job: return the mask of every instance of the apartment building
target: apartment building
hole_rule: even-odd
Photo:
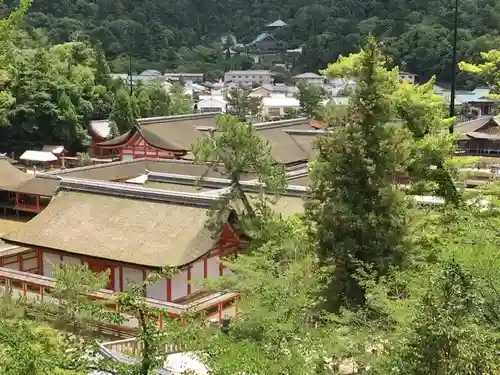
[[[271,71],[265,70],[250,70],[238,71],[230,71],[225,73],[224,80],[226,83],[230,82],[234,82],[244,86],[248,86],[249,87],[255,84],[260,85],[269,84],[273,84],[273,77]]]
[[[164,79],[169,81],[173,81],[175,82],[181,80],[181,78],[186,82],[203,82],[204,77],[203,73],[168,73],[168,72],[164,74]]]
[[[304,83],[310,85],[321,87],[324,87],[325,77],[322,76],[315,73],[310,72],[306,72],[299,75],[294,76],[294,79],[297,84]]]

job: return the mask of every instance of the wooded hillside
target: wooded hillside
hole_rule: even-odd
[[[221,51],[212,44],[228,33],[234,34],[239,42],[249,42],[257,36],[264,25],[279,18],[289,24],[282,38],[293,48],[305,43],[305,53],[297,63],[296,70],[314,71],[335,60],[338,54],[357,51],[367,34],[372,33],[381,38],[395,63],[426,78],[436,73],[438,80],[449,80],[454,1],[429,0],[415,1],[404,0],[386,1],[337,0],[293,1],[191,0],[112,0],[40,0],[33,3],[28,22],[29,28],[44,28],[52,43],[61,43],[71,40],[90,40],[101,45],[112,64],[113,70],[124,70],[128,63],[127,54],[133,55],[135,70],[154,69],[198,70],[217,73],[226,69]],[[500,46],[498,27],[500,23],[500,3],[495,0],[462,0],[460,4],[459,59],[474,59],[479,52]],[[17,0],[2,0],[0,4],[0,15],[4,15]]]

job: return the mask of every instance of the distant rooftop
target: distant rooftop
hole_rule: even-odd
[[[311,72],[306,72],[295,76],[294,78],[303,78],[307,79],[312,78],[323,78],[323,76],[321,76],[315,73]]]
[[[413,73],[402,71],[400,71],[399,74],[402,75],[407,75],[416,77],[417,75]]]
[[[272,72],[268,70],[231,70],[233,71],[229,71],[225,74],[230,75],[272,75]]]
[[[140,76],[160,76],[161,74],[161,72],[157,70],[146,70],[141,73],[140,72]]]
[[[268,27],[284,27],[288,25],[283,21],[279,19],[265,26]]]

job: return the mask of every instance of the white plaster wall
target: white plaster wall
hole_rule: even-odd
[[[55,265],[59,265],[61,263],[59,255],[52,254],[48,253],[44,253],[43,256],[43,275],[49,277],[53,277],[53,268]]]
[[[37,258],[33,258],[29,259],[24,259],[23,262],[23,270],[32,270],[37,268],[38,264]]]
[[[124,290],[129,290],[130,288],[129,281],[133,281],[140,282],[143,280],[143,274],[142,270],[138,269],[123,267],[123,286]]]
[[[75,257],[67,256],[63,256],[63,264],[81,264],[81,260],[79,258]]]
[[[202,289],[203,289],[203,284],[199,281],[203,280],[204,276],[204,260],[200,260],[192,264],[191,273],[191,293],[193,293]]]
[[[122,159],[123,161],[128,160],[133,160],[133,154],[122,154]]]
[[[219,278],[220,274],[219,267],[220,261],[219,257],[212,257],[208,259],[207,272],[207,278],[210,279],[215,279]]]
[[[188,288],[187,277],[187,269],[178,272],[171,276],[171,296],[172,302],[187,295]]]
[[[4,267],[9,269],[18,270],[19,272],[20,268],[20,264],[19,262],[15,262],[13,263],[9,263],[11,264],[4,265]]]
[[[161,279],[152,284],[147,286],[147,297],[157,299],[162,301],[166,301],[166,281],[165,279]]]

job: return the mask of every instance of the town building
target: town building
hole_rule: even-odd
[[[250,94],[251,97],[267,97],[271,96],[275,94],[284,95],[288,97],[295,97],[298,93],[299,89],[295,86],[288,85],[279,83],[273,85],[269,84],[265,84],[253,89]]]
[[[264,97],[262,100],[262,117],[271,120],[278,120],[284,118],[287,114],[288,111],[298,111],[300,108],[300,104],[299,100],[293,97],[288,97],[284,95],[271,95],[273,96]]]
[[[187,83],[192,83],[196,82],[200,83],[203,82],[204,77],[203,73],[172,73],[168,72],[163,75],[163,78],[167,81],[178,82],[182,80],[183,80]]]
[[[254,85],[273,84],[273,76],[271,71],[265,70],[242,70],[238,71],[234,70],[225,73],[224,78],[224,82],[233,82],[238,84],[242,86],[251,87]]]
[[[156,70],[147,70],[139,74],[131,74],[133,75],[117,73],[111,73],[110,76],[114,79],[120,80],[125,84],[135,86],[140,82],[143,84],[151,84],[155,82],[159,83],[163,83],[165,81],[162,75],[162,73]]]
[[[197,111],[200,113],[226,113],[227,107],[227,101],[221,96],[200,96],[200,100],[197,104]]]
[[[309,72],[307,72],[294,76],[294,80],[297,84],[301,84],[301,83],[309,85],[311,85],[319,87],[323,87],[325,82],[325,78],[322,76],[315,73]]]

